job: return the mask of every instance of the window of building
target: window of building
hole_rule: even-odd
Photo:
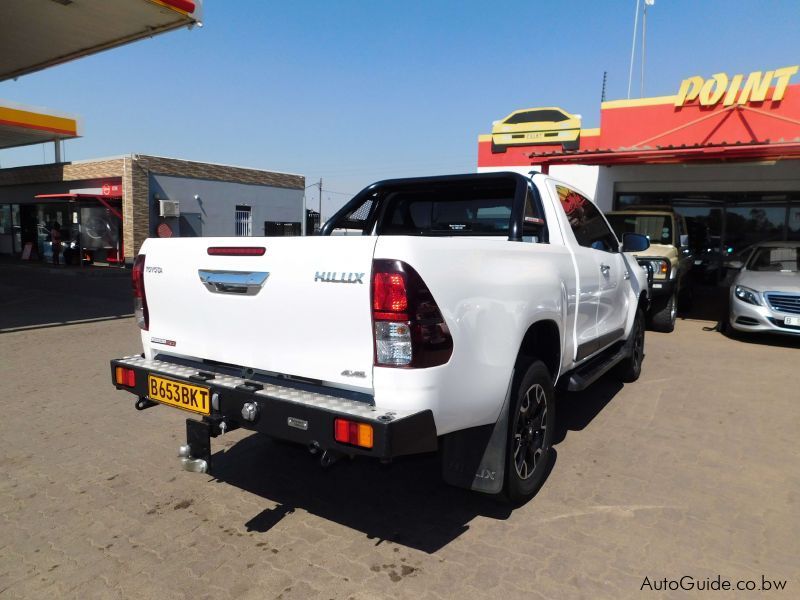
[[[264,235],[268,237],[278,237],[297,236],[301,235],[301,222],[276,222],[266,221],[264,224]]]
[[[556,190],[573,232],[578,243],[583,246],[607,252],[616,252],[618,248],[618,241],[599,210],[586,198],[580,194],[564,186],[556,185]]]
[[[235,211],[235,235],[239,237],[247,237],[252,236],[252,215],[251,206],[237,205]]]

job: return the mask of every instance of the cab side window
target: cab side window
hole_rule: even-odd
[[[564,186],[556,185],[556,190],[573,232],[578,243],[582,246],[608,252],[617,252],[619,248],[617,239],[600,212],[589,200],[580,194]]]

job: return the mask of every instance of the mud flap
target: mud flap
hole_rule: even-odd
[[[509,426],[509,410],[512,384],[514,379],[513,371],[499,417],[495,424],[475,427],[455,432],[444,436],[442,462],[442,473],[444,481],[451,485],[489,494],[499,494],[503,489]]]

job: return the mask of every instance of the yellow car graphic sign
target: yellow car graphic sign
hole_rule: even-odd
[[[492,153],[505,152],[508,146],[553,144],[560,144],[564,150],[578,150],[581,124],[581,116],[569,113],[558,107],[542,107],[516,110],[502,120],[494,122],[492,130]]]

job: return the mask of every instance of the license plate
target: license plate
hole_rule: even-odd
[[[527,133],[525,138],[531,140],[544,139],[544,132],[535,132],[531,133]]]
[[[148,397],[152,400],[193,412],[206,415],[210,415],[210,401],[208,388],[187,384],[152,375],[148,375]]]
[[[800,317],[785,317],[784,322],[785,325],[800,326]]]
[[[694,263],[694,265],[698,266],[703,264],[703,261],[701,260],[695,260]]]

